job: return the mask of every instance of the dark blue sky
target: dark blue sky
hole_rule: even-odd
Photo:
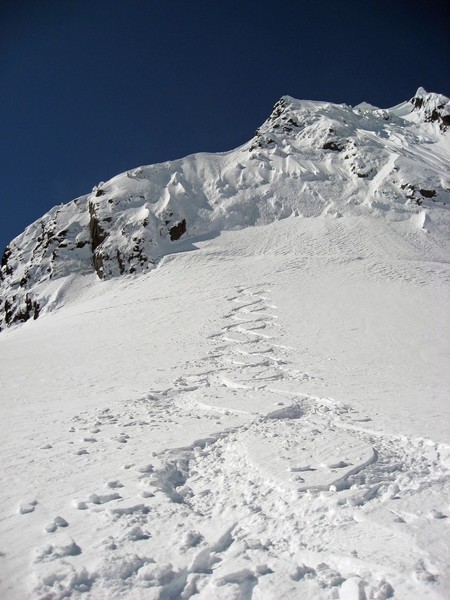
[[[88,192],[99,182],[135,166],[177,158],[198,151],[222,151],[234,148],[250,138],[281,95],[356,104],[364,100],[385,108],[410,98],[419,85],[450,96],[450,48],[443,3],[383,0],[336,1],[190,0],[3,0],[0,10],[0,137],[2,180],[1,191],[0,248],[53,206]]]

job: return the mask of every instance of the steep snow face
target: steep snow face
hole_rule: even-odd
[[[0,328],[38,316],[56,305],[65,278],[80,273],[94,273],[103,280],[123,274],[140,273],[153,269],[160,259],[186,240],[194,241],[221,231],[265,224],[290,216],[313,217],[328,215],[333,217],[367,215],[395,220],[407,219],[415,215],[420,225],[437,231],[441,240],[448,234],[450,144],[447,127],[450,123],[450,103],[446,97],[419,89],[412,99],[391,109],[380,109],[364,103],[354,107],[323,102],[301,101],[285,96],[276,104],[271,115],[247,144],[231,152],[215,154],[196,154],[179,160],[133,169],[95,187],[92,193],[55,208],[29,227],[5,249],[0,274],[0,294],[3,304],[0,316]]]
[[[293,218],[222,234],[198,243],[195,251],[173,253],[148,275],[98,280],[94,274],[74,277],[63,309],[0,334],[0,437],[2,444],[0,503],[0,599],[135,600],[330,600],[447,599],[450,586],[450,404],[448,400],[449,329],[448,294],[448,255],[415,219],[390,223],[369,217],[322,218]]]

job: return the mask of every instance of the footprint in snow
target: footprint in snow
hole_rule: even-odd
[[[115,489],[124,487],[122,483],[118,480],[111,480],[106,483],[106,487],[107,487],[110,489]]]
[[[38,551],[35,562],[37,563],[42,562],[47,562],[52,561],[59,558],[63,558],[69,556],[76,556],[82,554],[82,549],[76,544],[73,539],[69,544],[59,546],[49,545],[42,549],[43,550]]]
[[[102,495],[98,495],[94,493],[89,496],[88,500],[92,503],[97,505],[106,503],[112,501],[112,500],[121,499],[121,497],[118,493],[114,493]]]
[[[428,517],[431,519],[439,519],[439,520],[448,518],[447,515],[443,514],[442,512],[435,509],[433,509],[429,512]]]
[[[57,516],[52,522],[46,525],[45,530],[46,532],[51,533],[57,530],[58,526],[59,527],[63,528],[68,527],[69,523],[63,518],[59,516]]]
[[[19,506],[19,513],[22,514],[27,514],[33,512],[38,502],[37,500],[33,500],[27,503],[21,503]]]
[[[79,510],[85,510],[89,508],[89,504],[99,505],[107,503],[114,500],[118,500],[123,498],[117,493],[115,492],[110,494],[99,495],[94,493],[89,496],[87,500],[74,500],[75,507]]]
[[[84,448],[82,448],[78,450],[74,453],[77,455],[85,455],[90,453]]]

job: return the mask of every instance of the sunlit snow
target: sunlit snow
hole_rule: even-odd
[[[58,207],[13,241],[3,274],[2,293],[19,310],[27,292],[40,302],[40,318],[5,328],[0,335],[3,483],[0,494],[0,589],[4,598],[169,599],[215,600],[445,598],[449,588],[450,456],[448,254],[449,140],[444,122],[426,117],[449,101],[419,89],[417,96],[426,100],[383,110],[364,103],[355,108],[286,98],[252,141],[231,153],[190,157],[121,174],[74,203]],[[107,223],[106,236],[96,249],[89,239],[89,202],[96,202],[97,223]],[[187,231],[176,241],[170,240],[169,228],[185,218]],[[102,280],[91,256],[94,251],[102,254]],[[132,246],[137,244],[147,260],[139,263]]]

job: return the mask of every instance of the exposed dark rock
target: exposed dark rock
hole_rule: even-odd
[[[12,255],[12,251],[10,247],[8,246],[7,245],[3,253],[1,264],[2,270],[4,270],[6,275],[11,275],[13,271],[11,267],[8,265],[8,261]]]
[[[446,110],[446,97],[441,97],[442,102],[436,103],[436,98],[429,94],[425,97],[419,96],[412,98],[410,102],[414,105],[414,110],[421,111],[424,122],[429,122],[438,123],[441,130],[445,131],[450,124],[450,115]]]
[[[174,241],[178,240],[186,231],[186,221],[184,218],[183,220],[177,223],[169,229],[170,238],[173,242]]]
[[[95,195],[97,197],[99,197],[105,194],[104,190],[101,189],[97,189]]]
[[[436,109],[433,109],[428,119],[429,121],[434,122],[438,121],[440,119],[440,115]]]
[[[274,106],[272,112],[267,120],[265,125],[269,124],[270,126],[267,130],[266,127],[256,129],[255,135],[256,137],[249,149],[250,152],[256,149],[272,147],[277,141],[267,135],[269,131],[279,130],[283,133],[291,135],[295,128],[299,128],[303,125],[298,122],[296,115],[291,115],[287,108],[287,101],[285,98],[281,98]]]
[[[255,141],[250,147],[249,150],[250,152],[256,149],[270,147],[274,145],[276,141],[269,137],[266,138],[265,136],[260,136],[260,138]]]
[[[104,275],[104,258],[101,253],[96,251],[99,246],[106,238],[107,234],[103,229],[96,214],[94,202],[89,202],[89,212],[90,216],[89,227],[91,238],[91,243],[93,255],[93,264],[98,276],[102,279]]]
[[[90,202],[89,205],[89,210],[90,218],[89,225],[91,237],[92,249],[94,252],[98,246],[105,240],[107,235],[100,225],[100,224],[95,212],[95,208],[94,204]]]
[[[30,315],[31,317],[31,313],[34,320],[35,320],[39,317],[40,309],[40,305],[35,301],[29,301],[29,305],[27,302],[27,306],[29,306],[30,311]]]
[[[12,296],[11,303],[8,299],[4,301],[5,324],[8,326],[18,322],[25,322],[32,318],[35,320],[39,317],[40,307],[37,301],[31,299],[30,295],[26,294],[25,298],[22,304],[20,305],[15,304],[16,296]]]
[[[338,151],[342,151],[344,148],[344,146],[335,141],[328,141],[323,144],[322,149],[327,150]]]
[[[286,104],[284,99],[282,98],[274,105],[271,116],[270,115],[269,120],[274,120],[281,116],[285,109]]]
[[[433,198],[435,195],[436,197],[436,191],[434,190],[421,189],[419,191],[422,196],[426,198]]]
[[[406,193],[407,197],[412,198],[414,195],[417,189],[415,185],[410,183],[405,183],[400,186],[402,190],[406,190]]]
[[[11,303],[7,300],[5,300],[4,305],[5,321],[6,325],[10,325],[11,324],[12,316]]]

